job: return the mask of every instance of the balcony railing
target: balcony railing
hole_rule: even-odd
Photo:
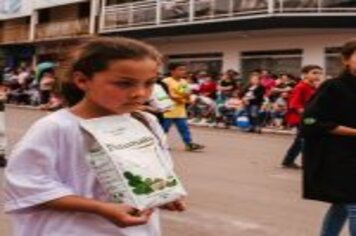
[[[279,13],[285,13],[290,12],[301,13],[305,12],[314,13],[340,13],[345,12],[356,13],[356,1],[352,0],[297,0],[299,1],[293,0],[282,0],[275,2],[275,11]]]
[[[50,38],[67,37],[72,37],[89,34],[89,20],[88,18],[84,18],[82,19],[70,21],[53,22],[42,24],[40,24],[36,26],[36,39],[46,39]]]
[[[29,25],[25,24],[23,25],[16,25],[8,26],[4,25],[0,31],[0,43],[9,43],[24,42],[29,41]]]
[[[137,28],[162,26],[172,24],[189,24],[207,21],[228,20],[235,19],[252,18],[258,15],[266,16],[275,15],[286,15],[290,14],[294,15],[299,14],[302,16],[307,14],[330,15],[335,15],[356,14],[356,0],[145,0],[143,1],[137,1],[129,3],[111,5],[104,1],[101,9],[100,28],[100,32],[120,31]]]

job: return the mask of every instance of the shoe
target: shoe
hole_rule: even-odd
[[[6,167],[7,161],[4,156],[0,156],[0,168],[2,168]]]
[[[207,126],[208,124],[206,119],[201,119],[200,121],[196,123],[196,125],[203,126]]]
[[[292,169],[301,169],[301,166],[298,165],[294,163],[290,163],[292,164],[282,164],[282,167]]]
[[[205,148],[205,146],[199,144],[193,143],[189,143],[191,144],[187,144],[185,148],[186,151],[196,151],[201,150]]]

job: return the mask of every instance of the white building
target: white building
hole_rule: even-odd
[[[55,0],[14,1],[22,4],[9,7],[10,0],[0,0],[0,47],[5,55],[6,63],[15,63],[19,60],[31,59],[33,63],[45,60],[56,60],[63,64],[67,61],[67,54],[81,39],[97,35],[116,36],[128,36],[143,39],[156,45],[165,55],[169,61],[186,61],[192,69],[217,71],[233,69],[246,73],[256,68],[268,68],[275,73],[282,72],[297,74],[303,64],[318,64],[324,67],[327,75],[337,75],[340,63],[338,56],[339,47],[347,40],[356,37],[356,0],[350,0]]]
[[[302,65],[309,64],[318,64],[325,67],[328,75],[337,75],[340,62],[338,56],[339,47],[348,39],[356,37],[356,1],[352,0],[169,0],[125,1],[108,0],[103,2],[100,22],[99,33],[107,35],[124,35],[142,38],[155,44],[167,57],[171,61],[187,61],[192,69],[219,70],[235,69],[245,74],[254,69],[267,68],[276,73],[283,72],[298,74]]]

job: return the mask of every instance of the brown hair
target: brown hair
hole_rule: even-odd
[[[356,52],[356,39],[353,39],[349,41],[344,44],[341,50],[341,52],[343,59],[351,59],[349,58],[353,55],[352,54]]]
[[[313,70],[318,69],[318,70],[322,70],[322,67],[318,65],[307,65],[303,67],[301,71],[303,74],[306,74]]]
[[[106,70],[110,62],[117,60],[124,60],[149,58],[160,63],[161,61],[161,55],[154,47],[143,42],[132,39],[119,37],[115,38],[110,38],[100,37],[88,41],[80,46],[73,56],[73,60],[69,69],[68,80],[62,83],[61,92],[68,106],[73,106],[84,98],[84,92],[76,86],[72,80],[72,76],[74,72],[81,72],[90,79],[96,73]]]

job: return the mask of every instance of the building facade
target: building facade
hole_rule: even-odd
[[[350,0],[135,0],[78,0],[72,1],[66,0],[56,1],[46,0],[24,1],[18,2],[31,2],[32,6],[9,5],[10,0],[1,0],[0,5],[0,38],[3,60],[8,67],[25,59],[35,63],[47,60],[56,60],[65,68],[68,53],[83,39],[97,35],[103,35],[111,37],[126,36],[142,39],[156,45],[163,53],[169,62],[186,62],[192,70],[205,70],[215,72],[230,69],[234,69],[246,75],[253,69],[270,69],[273,73],[285,72],[297,75],[304,64],[318,64],[324,67],[328,76],[336,76],[340,67],[339,48],[346,40],[356,37],[356,1]]]

